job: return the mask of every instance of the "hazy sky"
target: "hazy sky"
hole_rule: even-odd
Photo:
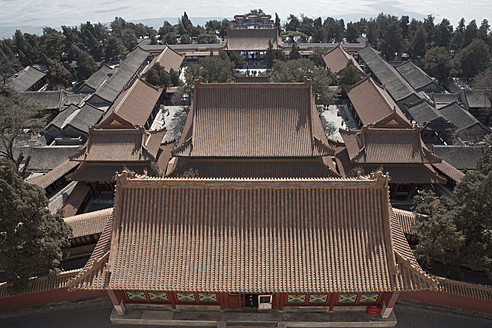
[[[443,17],[450,19],[454,27],[460,18],[464,17],[467,22],[476,18],[478,26],[484,18],[491,20],[489,16],[492,12],[492,0],[424,0],[410,1],[396,0],[390,1],[368,0],[306,0],[296,1],[274,0],[270,1],[218,0],[213,1],[195,0],[168,1],[164,0],[149,0],[145,1],[125,0],[18,0],[0,0],[0,27],[45,26],[77,25],[85,21],[99,22],[108,22],[113,20],[116,15],[128,20],[167,17],[180,17],[185,10],[189,17],[221,17],[232,18],[233,15],[247,13],[250,9],[259,8],[272,15],[277,12],[283,21],[291,13],[298,15],[303,14],[310,17],[345,16],[349,19],[358,16],[376,16],[381,12],[387,13],[399,16],[404,15],[419,18],[431,14],[435,16],[438,23]]]

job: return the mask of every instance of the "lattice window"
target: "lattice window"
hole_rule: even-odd
[[[305,303],[306,295],[300,294],[289,294],[288,296],[287,303],[297,303],[297,304],[301,303]]]
[[[166,302],[168,301],[167,294],[164,292],[148,292],[148,294],[150,301],[157,302]]]
[[[127,291],[126,293],[129,300],[132,301],[145,301],[147,300],[144,292],[132,291]]]
[[[379,295],[380,294],[362,294],[359,300],[359,303],[375,303],[378,301]]]
[[[326,303],[327,301],[327,296],[329,295],[323,294],[314,294],[309,296],[309,303],[314,303],[312,304],[321,303]]]
[[[338,301],[338,303],[355,303],[357,298],[357,294],[340,294]]]
[[[215,293],[199,293],[198,295],[200,303],[201,302],[217,302],[217,298]]]
[[[180,302],[195,302],[195,300],[194,293],[176,293],[177,297],[177,300]]]

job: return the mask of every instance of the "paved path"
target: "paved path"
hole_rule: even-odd
[[[0,327],[5,328],[80,328],[130,328],[136,326],[120,325],[112,325],[109,319],[112,310],[112,306],[109,300],[101,299],[92,302],[72,303],[48,307],[44,306],[39,308],[18,310],[10,314],[4,312],[0,312]],[[428,327],[432,328],[436,327],[457,328],[467,327],[480,328],[488,328],[492,327],[492,316],[475,316],[469,313],[462,313],[435,308],[431,308],[416,304],[418,305],[403,303],[405,304],[397,304],[395,310],[398,321],[397,328],[419,327]],[[145,326],[148,328],[155,328],[150,326]]]

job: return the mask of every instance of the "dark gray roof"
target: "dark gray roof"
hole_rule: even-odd
[[[112,76],[104,82],[89,100],[90,103],[92,98],[96,99],[100,98],[105,100],[110,103],[114,102],[114,101],[122,90],[140,70],[149,57],[149,53],[139,47],[137,48],[127,55],[127,56],[121,63]]]
[[[93,92],[97,90],[106,80],[109,77],[113,70],[110,66],[103,65],[100,69],[90,76],[79,88],[79,90],[87,90],[86,92],[91,90]]]
[[[31,159],[28,166],[28,170],[32,172],[47,172],[53,169],[65,161],[71,156],[75,154],[78,150],[80,146],[45,146],[43,147],[34,147],[30,149],[30,153]]]
[[[369,46],[357,52],[376,78],[383,84],[384,84],[387,90],[397,103],[398,102],[412,95],[417,97],[416,92],[404,78],[400,75],[396,69],[383,59],[376,50]]]
[[[423,128],[425,128],[436,131],[441,131],[453,129],[454,125],[445,118],[436,108],[432,106],[424,100],[422,100],[405,109],[414,120]]]
[[[460,170],[474,170],[478,161],[485,149],[481,146],[472,146],[450,145],[434,145],[432,149],[435,155],[441,158],[453,166]]]
[[[447,105],[439,109],[440,113],[460,129],[466,128],[474,124],[479,123],[481,124],[474,116],[456,102]]]
[[[439,88],[435,82],[420,68],[411,61],[408,61],[396,67],[396,69],[403,77],[414,89],[418,91],[425,90],[439,90]]]
[[[7,85],[14,89],[18,92],[22,92],[27,90],[30,88],[40,80],[46,76],[46,74],[31,66],[27,66],[15,75]]]
[[[59,113],[58,114],[47,126],[44,130],[48,130],[51,127],[57,128],[58,130],[62,130],[65,122],[70,115],[79,108],[77,106],[72,104]]]
[[[57,91],[28,91],[20,93],[24,98],[33,103],[37,103],[41,104],[46,107],[46,109],[62,111],[60,110],[66,105],[74,104],[78,104],[83,99],[84,95],[76,94],[62,90]]]
[[[74,128],[87,134],[90,126],[95,125],[100,120],[104,113],[105,112],[87,103],[82,107],[80,108],[71,115],[65,123],[63,128],[65,129],[67,126],[71,126]]]
[[[104,113],[105,112],[87,103],[85,103],[81,108],[75,105],[71,105],[57,115],[48,125],[44,130],[48,130],[50,127],[54,127],[61,131],[65,130],[68,125],[86,134],[88,133],[88,127],[96,124],[101,118]]]
[[[490,100],[487,96],[485,90],[473,89],[475,90],[467,90],[466,93],[466,100],[469,108],[490,108],[491,106]]]

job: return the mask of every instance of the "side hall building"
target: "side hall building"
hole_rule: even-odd
[[[139,176],[124,171],[117,179],[113,217],[109,220],[87,264],[67,285],[73,290],[107,291],[118,314],[122,316],[135,304],[152,304],[172,308],[179,306],[212,306],[218,309],[255,307],[261,310],[303,307],[304,312],[324,307],[328,310],[350,306],[375,309],[385,318],[389,317],[400,292],[437,289],[437,281],[422,270],[413,255],[390,204],[388,194],[388,176],[379,172],[370,176],[351,179],[330,178],[314,179],[193,179],[151,178]]]
[[[307,79],[301,83],[206,83],[196,82],[192,102],[181,139],[173,153],[174,158],[169,162],[166,175],[174,177],[182,176],[186,172],[194,171],[199,177],[213,178],[305,177],[338,177],[332,157],[335,150],[330,146],[323,129],[311,90],[311,81]]]

